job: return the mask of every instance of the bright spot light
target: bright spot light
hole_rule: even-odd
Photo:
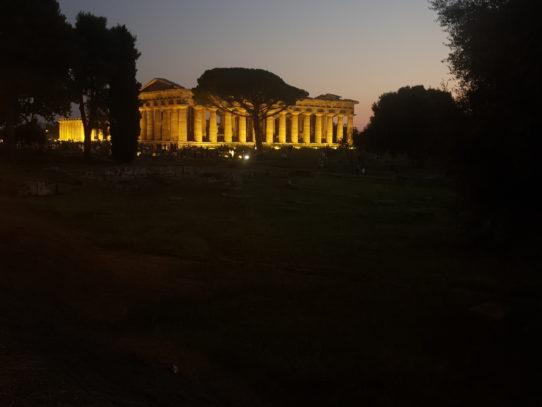
[[[248,160],[250,157],[248,154],[246,156],[245,154],[243,158],[245,159],[243,160]]]

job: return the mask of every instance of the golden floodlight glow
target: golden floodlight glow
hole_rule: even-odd
[[[219,110],[215,107],[198,105],[194,101],[192,91],[166,79],[155,78],[141,89],[139,97],[141,104],[141,111],[139,143],[160,148],[175,146],[180,148],[193,146],[208,148],[215,148],[219,146],[253,146],[255,142],[254,126],[252,119]],[[277,149],[286,146],[298,149],[302,147],[321,148],[329,147],[336,148],[343,143],[352,145],[354,111],[357,101],[343,98],[333,94],[325,94],[317,97],[299,100],[296,104],[282,111],[280,106],[276,106],[275,115],[266,118],[262,123],[262,131],[265,146]],[[82,142],[84,138],[83,125],[80,119],[60,119],[59,141],[71,141]],[[104,134],[93,131],[92,140],[104,140]],[[242,111],[238,105],[238,111]]]
[[[59,122],[59,137],[58,141],[84,142],[84,133],[83,124],[80,119],[60,119]],[[93,128],[91,135],[91,140],[96,141],[101,141],[105,140],[104,134],[101,130],[97,131]]]

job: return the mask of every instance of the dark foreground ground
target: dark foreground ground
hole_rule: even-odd
[[[106,161],[83,163],[78,157],[60,156],[25,157],[0,164],[0,406],[426,406],[542,406],[540,346],[542,335],[540,260],[529,251],[481,252],[461,243],[454,215],[454,196],[442,180],[429,173],[393,173],[369,170],[365,177],[356,177],[331,159],[326,169],[318,170],[315,159],[300,154],[247,164],[189,159],[183,161],[143,160],[123,171]],[[57,194],[42,197],[27,195],[37,181],[46,181]]]

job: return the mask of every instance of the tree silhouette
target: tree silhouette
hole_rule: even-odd
[[[122,162],[132,161],[136,157],[137,147],[137,140],[140,132],[139,93],[140,84],[136,81],[136,62],[140,55],[135,46],[135,39],[124,25],[111,28],[109,46],[111,54],[111,71],[109,77],[109,95],[108,99],[110,130],[112,147],[112,154],[115,160]]]
[[[6,126],[6,144],[10,150],[14,148],[14,127],[30,116],[37,115],[50,119],[56,114],[67,113],[70,106],[68,92],[69,53],[70,28],[60,10],[57,0],[18,0],[18,1],[0,1],[0,47],[2,54],[2,61],[0,65],[0,122]]]
[[[462,143],[464,147],[457,163],[457,172],[470,216],[471,231],[479,232],[477,236],[514,238],[531,236],[542,224],[539,209],[542,203],[537,190],[542,180],[539,162],[539,153],[542,147],[542,127],[539,119],[542,66],[541,62],[542,46],[540,41],[542,30],[539,21],[539,2],[528,0],[435,0],[431,3],[439,16],[439,21],[448,31],[451,51],[448,61],[453,74],[459,79],[465,103],[468,109],[472,126]]]
[[[98,17],[88,13],[79,13],[77,19],[74,30],[75,48],[73,55],[72,72],[74,98],[78,105],[84,130],[84,152],[86,157],[90,157],[91,149],[91,135],[93,129],[99,129],[108,116],[108,105],[109,79],[111,68],[109,46],[110,36],[107,26],[107,20],[103,17]]]
[[[252,118],[254,129],[256,149],[261,150],[263,145],[262,123],[266,118],[277,114],[295,104],[297,100],[307,97],[308,93],[303,90],[287,84],[277,75],[262,69],[236,68],[214,68],[203,73],[198,80],[198,86],[193,91],[196,103],[214,106],[221,110],[235,115]]]
[[[379,153],[406,154],[419,166],[423,166],[428,158],[445,159],[449,154],[462,122],[462,113],[449,92],[435,89],[425,89],[422,85],[411,87],[404,87],[395,92],[391,92],[381,95],[378,101],[372,106],[373,114],[368,125],[357,139],[357,145]]]
[[[46,133],[44,128],[39,124],[35,118],[23,124],[18,125],[15,130],[15,136],[16,142],[25,145],[30,145],[37,144],[41,146],[45,145],[46,139]]]

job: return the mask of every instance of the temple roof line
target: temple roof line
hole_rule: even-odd
[[[141,88],[140,92],[150,92],[167,90],[174,89],[187,89],[182,86],[176,83],[166,79],[162,78],[155,78],[151,80],[151,81]]]
[[[162,78],[154,78],[147,84],[141,88],[140,93],[148,93],[165,91],[172,90],[184,90],[191,93],[191,89],[187,89],[180,85],[176,83],[166,79]],[[359,102],[355,100],[351,99],[343,99],[341,96],[329,93],[324,94],[316,97],[309,97],[301,100],[309,101],[310,100],[316,100],[332,102],[345,102],[349,103],[358,104]]]

